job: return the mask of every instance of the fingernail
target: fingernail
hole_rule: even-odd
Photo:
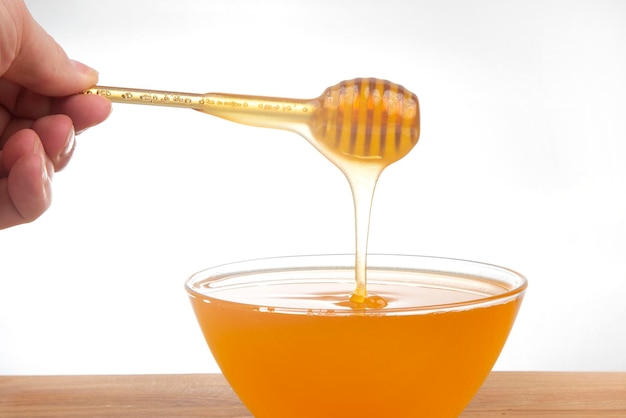
[[[85,75],[97,79],[99,75],[98,71],[92,68],[81,62],[75,60],[71,60],[72,64],[76,70]]]
[[[42,179],[44,182],[49,182],[52,180],[55,170],[53,163],[46,157],[45,156],[41,156],[42,166]]]
[[[49,207],[51,200],[51,187],[52,173],[54,172],[54,168],[49,160],[45,157],[41,155],[42,173],[42,194],[45,204],[44,202],[46,208]]]
[[[67,157],[73,152],[75,145],[75,131],[73,126],[71,126],[66,140],[65,145],[59,156],[60,159],[63,159]]]

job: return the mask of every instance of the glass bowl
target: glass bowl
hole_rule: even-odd
[[[350,306],[349,297],[354,288],[354,255],[319,255],[280,257],[237,262],[203,270],[190,277],[185,285],[198,321],[213,356],[232,388],[256,418],[357,417],[457,417],[478,390],[499,356],[514,322],[527,286],[527,280],[516,271],[492,265],[462,260],[422,256],[369,254],[367,273],[368,293],[384,298],[388,304],[385,308],[365,308]]]

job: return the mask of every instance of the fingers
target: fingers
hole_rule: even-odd
[[[9,136],[4,145],[2,151],[5,169],[8,172],[17,159],[31,150],[32,151],[34,145],[32,141],[30,132],[37,135],[39,144],[52,166],[54,171],[59,171],[65,167],[69,161],[74,149],[74,127],[70,118],[65,115],[51,115],[39,119],[33,123],[32,121],[26,129],[19,130]]]
[[[63,114],[44,116],[31,123],[30,129],[22,129],[9,136],[0,152],[0,229],[33,221],[46,211],[51,202],[51,178],[54,172],[63,169],[67,164],[73,152],[75,144],[74,122],[71,117]],[[110,112],[110,103],[105,99],[84,96],[84,99],[67,101],[58,105],[74,116],[77,126],[83,129],[103,121]],[[86,102],[93,102],[92,111],[83,113]]]
[[[45,148],[57,171],[63,168],[67,163],[71,154],[63,153],[64,149],[71,151],[67,142],[73,137],[73,131],[79,133],[90,127],[98,124],[105,120],[111,112],[111,102],[103,97],[92,95],[74,95],[69,97],[53,99],[46,107],[46,111],[41,114],[34,114],[26,115],[22,114],[20,118],[13,118],[7,123],[2,124],[2,111],[0,107],[0,149],[5,141],[21,129],[30,128],[34,129],[41,138]],[[72,136],[70,137],[70,128],[73,124]],[[35,106],[31,109],[35,109],[39,106]]]
[[[68,163],[74,148],[75,129],[81,131],[103,121],[110,114],[111,104],[104,98],[92,96],[72,96],[97,83],[97,72],[83,64],[69,59],[63,50],[30,15],[23,1],[0,2],[0,107],[0,229],[32,221],[40,216],[50,206],[51,174],[61,169]]]
[[[46,152],[56,171],[62,170],[69,162],[75,146],[75,134],[79,134],[86,129],[100,123],[108,117],[111,112],[111,104],[109,100],[98,96],[76,95],[59,100],[57,104],[53,105],[53,109],[60,113],[42,117],[36,120],[31,127],[39,136]]]
[[[67,114],[74,122],[77,131],[81,131],[105,120],[111,112],[111,102],[105,98],[97,95],[90,95],[74,94],[66,97],[52,98],[35,93],[0,77],[0,112],[4,107],[7,117],[34,120],[50,114]],[[0,114],[0,133],[7,124],[2,123],[3,119]]]
[[[0,229],[9,227],[33,221],[46,211],[51,201],[51,177],[52,169],[51,164],[47,158],[42,144],[34,130],[24,130],[17,133],[9,140],[0,154],[0,171],[8,172],[8,176],[0,179]]]
[[[14,43],[13,47],[0,48],[0,61],[3,68],[10,63],[3,76],[15,83],[40,94],[50,96],[65,96],[77,93],[97,83],[98,76],[96,71],[83,64],[69,59],[64,51],[54,40],[32,17],[22,2],[10,2],[6,11],[11,15],[6,20],[7,27],[4,31],[13,36],[7,36],[5,41]]]
[[[48,158],[52,164],[55,171],[60,171],[67,165],[74,150],[75,142],[75,129],[70,118],[65,115],[51,115],[37,120],[33,123],[32,128],[37,134]]]

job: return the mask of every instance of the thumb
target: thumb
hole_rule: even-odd
[[[83,64],[69,59],[61,47],[33,18],[22,1],[13,3],[17,5],[9,8],[8,12],[13,15],[8,21],[3,23],[14,24],[16,36],[5,39],[0,39],[0,43],[9,42],[14,42],[15,45],[4,45],[6,48],[0,48],[0,56],[2,51],[16,51],[14,57],[0,57],[3,60],[10,59],[10,63],[3,77],[17,84],[42,95],[51,96],[64,96],[77,93],[96,84],[98,79],[98,72]],[[2,67],[6,67],[6,61]]]

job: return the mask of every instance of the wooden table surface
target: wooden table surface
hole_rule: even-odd
[[[112,416],[135,417],[197,417],[250,418],[251,416],[237,398],[221,375],[215,374],[186,375],[114,375],[90,376],[0,376],[0,417],[107,417]],[[486,418],[499,417],[626,417],[626,373],[497,372],[493,372],[462,416]]]

